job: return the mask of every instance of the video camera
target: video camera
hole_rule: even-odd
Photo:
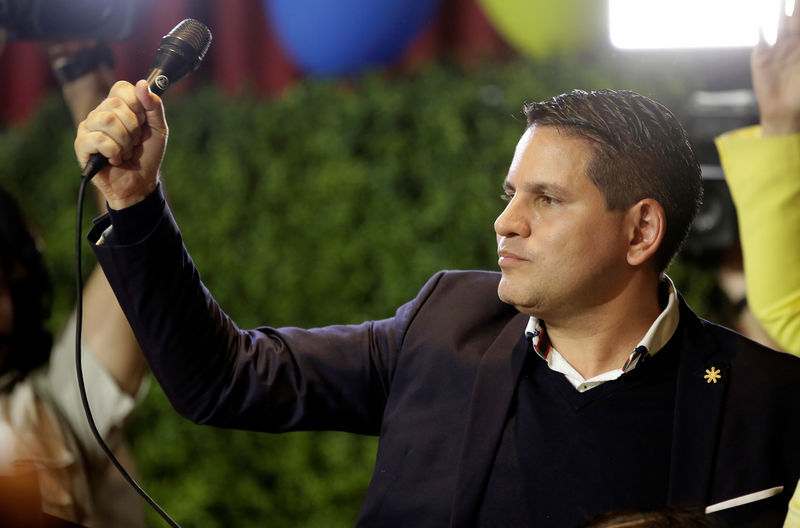
[[[130,35],[134,27],[139,0],[0,0],[0,28],[6,29],[8,40],[56,40],[79,39],[110,41],[124,40]]]

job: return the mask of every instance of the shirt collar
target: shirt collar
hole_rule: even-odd
[[[525,331],[537,355],[546,361],[551,369],[564,374],[573,386],[581,391],[590,389],[604,382],[617,378],[623,374],[632,370],[643,361],[655,355],[669,340],[673,336],[679,321],[679,310],[677,292],[671,279],[664,274],[661,286],[666,290],[667,298],[666,306],[652,324],[646,333],[631,353],[622,367],[598,375],[588,380],[584,379],[563,357],[551,344],[547,334],[545,321],[532,317],[530,318]]]

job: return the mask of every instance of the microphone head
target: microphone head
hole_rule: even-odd
[[[175,26],[168,34],[163,37],[161,45],[167,45],[167,41],[170,43],[174,43],[185,48],[187,59],[191,61],[193,65],[192,70],[197,69],[200,63],[209,49],[212,38],[209,28],[200,22],[194,19],[185,19]]]
[[[198,68],[200,63],[208,51],[212,38],[210,30],[202,23],[193,19],[185,19],[178,24],[166,35],[161,40],[150,72],[147,79],[152,91],[160,96],[170,86]]]

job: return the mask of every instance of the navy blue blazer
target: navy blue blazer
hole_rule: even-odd
[[[380,436],[376,465],[358,520],[358,526],[393,527],[474,527],[527,348],[522,336],[528,317],[498,299],[496,292],[499,274],[490,272],[441,272],[430,279],[414,300],[400,307],[392,318],[359,324],[309,329],[294,328],[241,330],[225,315],[201,282],[166,206],[151,231],[137,243],[92,245],[158,380],[177,412],[197,423],[270,432],[329,429]],[[800,472],[800,359],[767,349],[731,331],[700,319],[681,301],[681,322],[674,338],[681,342],[675,403],[668,504],[698,509],[767,489],[783,492],[718,512],[734,526],[780,526]],[[108,225],[109,218],[101,218],[89,236],[94,241]],[[722,374],[715,384],[704,377],[712,367]]]

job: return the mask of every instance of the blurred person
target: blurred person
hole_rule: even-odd
[[[736,243],[726,250],[718,263],[717,276],[718,285],[728,300],[730,308],[724,311],[720,320],[721,324],[734,330],[751,339],[774,349],[780,349],[780,347],[759,322],[748,305],[746,279],[744,271],[740,244],[737,239]]]
[[[744,263],[747,301],[759,322],[780,347],[790,353],[800,356],[800,10],[796,2],[792,14],[782,13],[775,44],[769,45],[762,35],[751,56],[752,81],[760,113],[760,124],[726,133],[716,141],[727,183],[737,211]],[[785,527],[800,527],[800,482],[791,500]]]
[[[90,527],[144,527],[144,516],[139,497],[110,463],[88,427],[77,385],[75,362],[75,316],[74,312],[55,341],[45,327],[50,314],[52,287],[45,261],[15,199],[0,186],[0,488],[0,525],[33,525],[40,514]],[[144,396],[143,378],[146,366],[135,339],[102,271],[97,266],[85,284],[82,365],[88,400],[98,429],[112,450],[128,463],[130,457],[124,442],[123,427],[137,400]],[[102,45],[88,42],[63,42],[44,45],[74,122],[78,122],[104,97],[113,82],[110,50]],[[0,53],[4,43],[4,35],[0,29]]]
[[[443,271],[432,277],[415,298],[386,319],[311,329],[262,327],[243,331],[227,316],[201,281],[162,193],[158,174],[169,134],[161,101],[143,82],[115,84],[108,97],[79,126],[74,148],[82,165],[97,151],[111,163],[94,177],[110,208],[89,233],[91,244],[135,332],[152,369],[177,412],[197,423],[268,432],[329,429],[380,436],[375,469],[356,525],[388,527],[497,526],[573,527],[602,512],[621,509],[658,510],[672,505],[716,514],[733,526],[780,526],[786,514],[788,495],[782,491],[800,477],[800,423],[785,418],[800,413],[800,400],[784,397],[800,390],[800,359],[773,351],[694,315],[664,272],[687,234],[702,198],[700,169],[685,130],[669,110],[647,97],[628,91],[573,91],[526,107],[528,123],[518,143],[502,188],[507,205],[494,224],[501,272]]]
[[[782,14],[776,42],[770,46],[763,37],[752,53],[751,66],[753,85],[760,112],[760,124],[726,133],[716,140],[726,179],[737,211],[744,264],[748,305],[765,329],[781,348],[800,356],[800,9],[796,8],[793,15]]]

